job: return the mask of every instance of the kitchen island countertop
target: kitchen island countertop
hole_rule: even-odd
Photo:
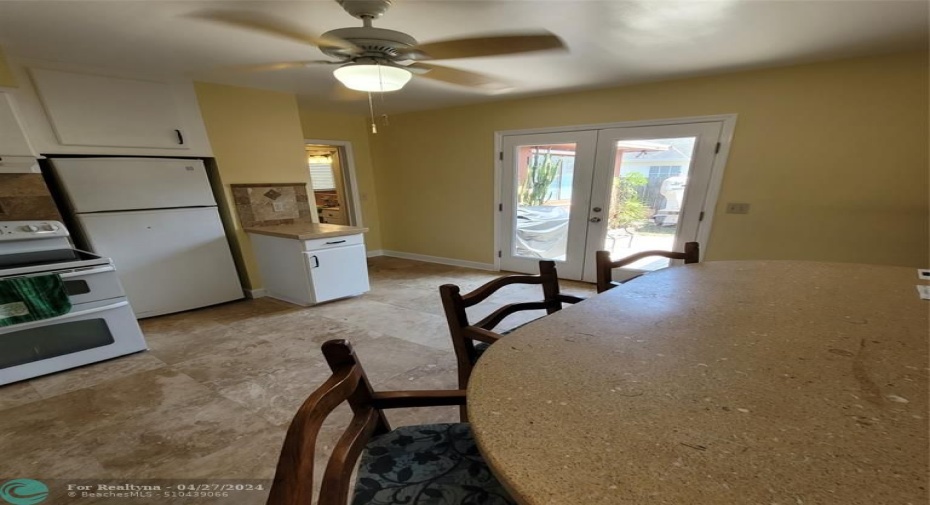
[[[318,223],[299,223],[295,224],[290,224],[244,228],[244,232],[298,240],[305,240],[361,234],[367,232],[368,228]]]

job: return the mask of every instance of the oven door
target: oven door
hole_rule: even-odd
[[[144,339],[128,301],[120,299],[74,305],[68,314],[43,320],[18,324],[0,328],[0,385],[15,382],[147,349]]]

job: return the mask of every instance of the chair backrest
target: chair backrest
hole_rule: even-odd
[[[616,261],[611,261],[609,251],[596,251],[596,272],[597,292],[600,293],[610,289],[616,286],[612,278],[612,270],[618,268],[628,265],[647,257],[656,256],[684,260],[684,264],[698,263],[700,256],[700,250],[698,242],[686,242],[683,252],[666,251],[654,250],[637,253],[626,257]]]
[[[323,354],[333,373],[328,380],[311,394],[301,406],[290,425],[285,438],[268,501],[268,505],[307,505],[314,503],[321,505],[345,505],[348,499],[351,476],[356,462],[365,446],[372,436],[389,432],[390,428],[382,410],[372,405],[373,393],[370,383],[350,344],[344,340],[331,340],[322,345]],[[318,434],[327,416],[343,402],[348,402],[354,414],[353,419],[336,444],[322,477],[319,501],[313,502],[314,450]]]
[[[519,311],[536,310],[545,310],[549,315],[560,310],[562,302],[577,303],[581,298],[561,294],[555,262],[545,260],[539,262],[540,275],[511,275],[498,278],[488,282],[469,293],[462,295],[458,286],[448,284],[440,286],[440,293],[458,364],[459,388],[465,388],[472,369],[477,359],[474,340],[491,343],[502,336],[492,330],[507,317]],[[502,288],[513,284],[538,284],[542,286],[543,298],[539,301],[508,304],[498,309],[479,321],[471,324],[465,310],[485,300]]]

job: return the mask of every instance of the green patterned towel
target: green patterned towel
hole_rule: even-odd
[[[59,316],[68,313],[72,308],[63,282],[58,274],[51,274],[29,277],[15,277],[7,279],[0,279],[0,327]]]

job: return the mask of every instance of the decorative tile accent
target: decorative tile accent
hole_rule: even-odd
[[[231,188],[236,206],[237,213],[242,227],[259,226],[270,226],[282,224],[307,223],[312,222],[313,211],[309,204],[309,198],[305,183],[269,183],[267,184],[232,184]]]
[[[268,198],[272,200],[277,200],[283,194],[273,189],[271,189],[264,193],[263,195]]]

